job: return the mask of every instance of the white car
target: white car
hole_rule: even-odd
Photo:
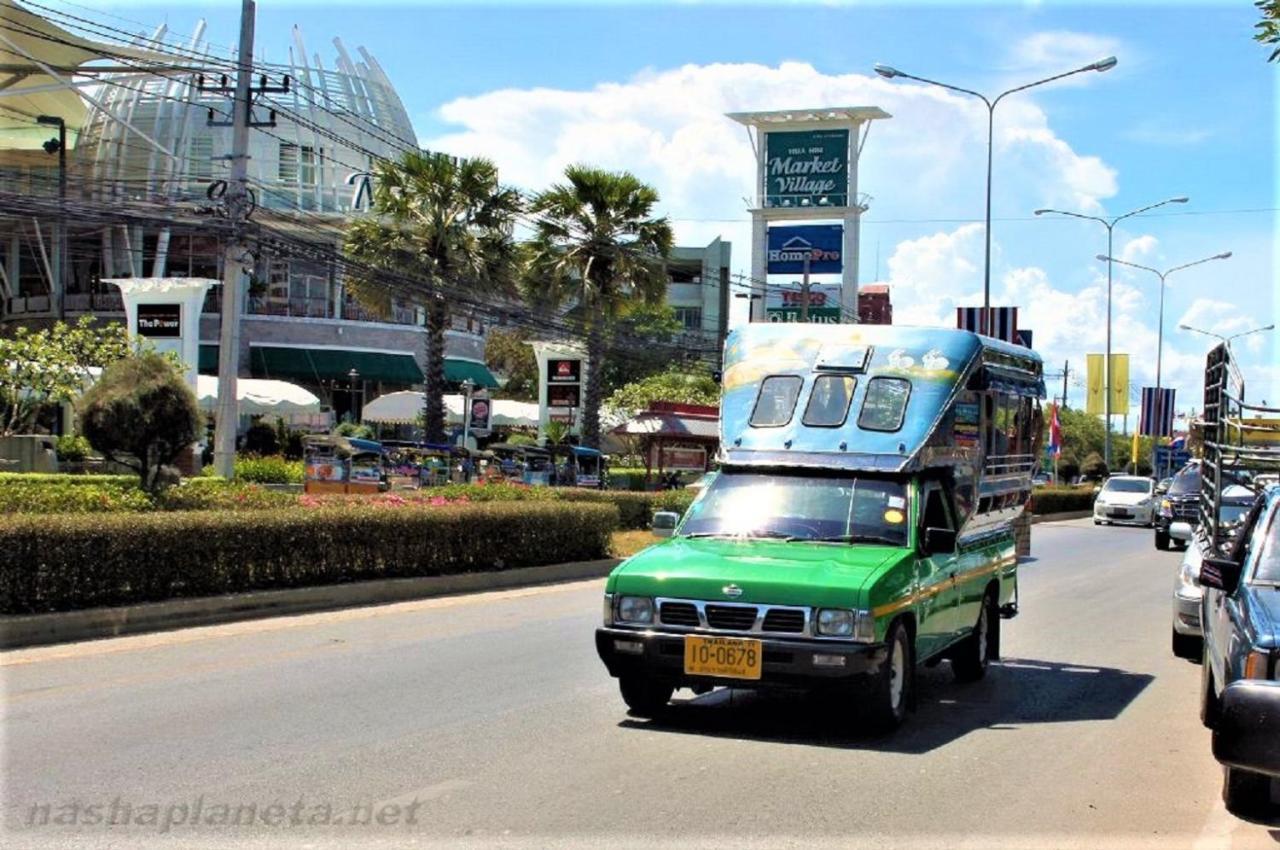
[[[1117,523],[1132,524],[1150,527],[1154,522],[1156,503],[1154,492],[1155,482],[1150,478],[1138,476],[1116,475],[1108,478],[1099,492],[1094,502],[1093,519],[1095,525]]]

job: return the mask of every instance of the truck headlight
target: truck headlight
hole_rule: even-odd
[[[653,600],[647,597],[631,596],[620,596],[616,608],[616,620],[621,623],[636,624],[650,624],[653,620]]]
[[[875,638],[874,631],[874,618],[870,611],[857,611],[845,609],[818,609],[816,621],[816,633],[822,636],[847,638],[860,642],[873,642]]]
[[[1188,599],[1198,599],[1202,597],[1203,591],[1199,584],[1198,575],[1198,570],[1193,567],[1191,562],[1185,561],[1180,566],[1178,596]]]
[[[1160,510],[1163,515],[1171,515],[1172,511],[1172,502],[1168,499],[1163,499],[1160,503]]]

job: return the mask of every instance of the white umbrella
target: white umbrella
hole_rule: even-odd
[[[367,403],[362,410],[362,421],[390,424],[416,424],[421,414],[424,403],[424,393],[412,391],[400,391],[383,395]],[[490,425],[512,427],[538,427],[538,404],[505,400],[492,400]],[[446,422],[454,424],[461,423],[464,400],[460,394],[445,395]]]
[[[240,415],[256,415],[273,414],[278,415],[320,413],[320,398],[302,387],[285,381],[266,379],[238,378],[236,382],[238,406]],[[216,407],[219,383],[216,376],[197,375],[197,396],[201,410],[213,412]]]

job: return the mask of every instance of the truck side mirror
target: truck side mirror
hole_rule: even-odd
[[[1190,541],[1193,536],[1193,528],[1189,522],[1172,522],[1169,529],[1169,536],[1175,539],[1183,541]]]
[[[680,518],[680,514],[670,511],[659,511],[654,514],[651,527],[652,533],[658,537],[672,537]]]
[[[1280,776],[1280,682],[1248,680],[1239,680],[1228,685],[1222,695],[1220,716],[1213,733],[1212,742],[1213,754],[1218,761],[1229,766],[1273,776]]]
[[[1199,579],[1202,586],[1218,589],[1228,593],[1234,592],[1239,582],[1242,565],[1230,559],[1216,556],[1202,559]]]
[[[930,527],[925,530],[923,543],[925,555],[954,553],[956,549],[957,534],[955,530],[935,527]]]

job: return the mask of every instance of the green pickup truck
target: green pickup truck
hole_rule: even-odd
[[[1012,525],[1028,499],[1040,426],[1038,398],[1044,393],[1040,360],[1032,351],[963,331],[867,326],[759,324],[736,330],[727,341],[721,419],[721,470],[664,540],[622,563],[608,579],[597,649],[633,714],[650,717],[661,711],[679,687],[826,690],[857,703],[869,726],[890,730],[903,722],[912,704],[916,664],[948,657],[958,679],[979,679],[999,650],[999,621],[1017,612],[1017,566]]]

